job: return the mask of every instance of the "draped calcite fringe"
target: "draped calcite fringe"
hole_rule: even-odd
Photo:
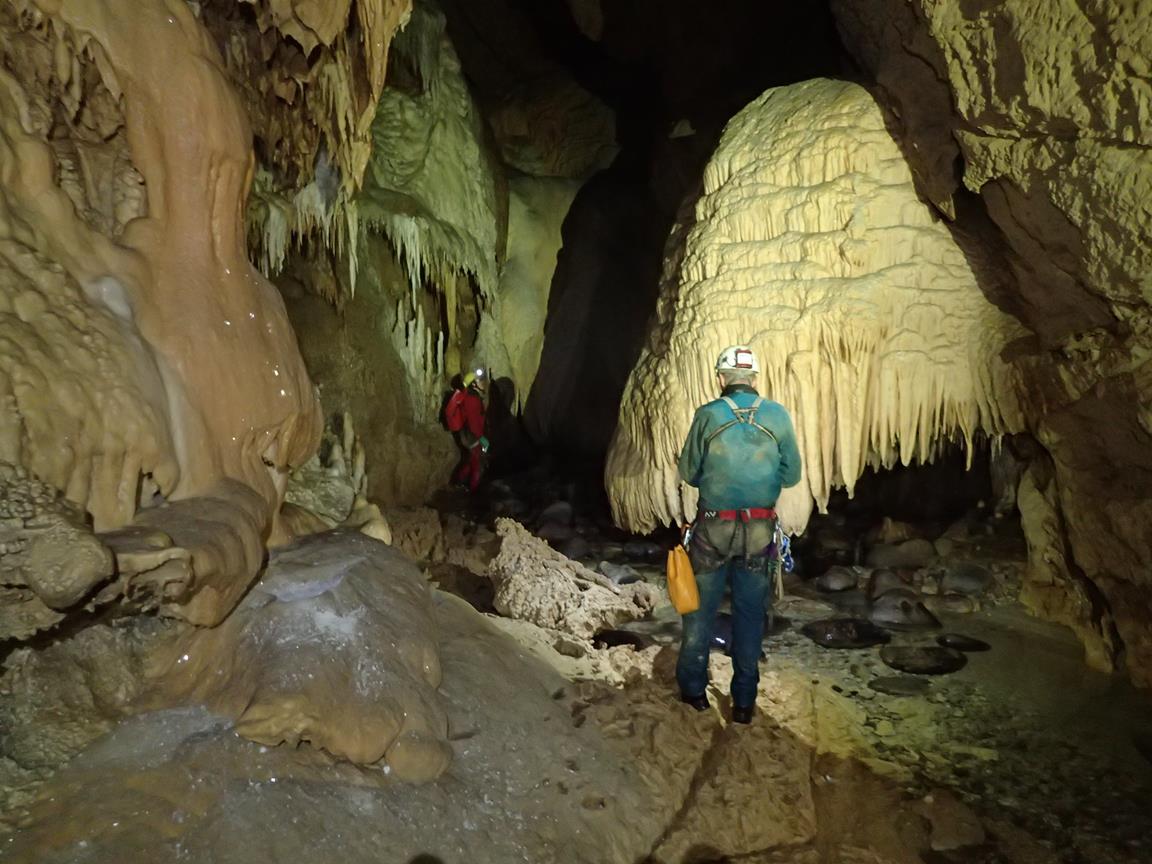
[[[675,463],[696,406],[716,396],[713,363],[725,345],[749,342],[761,358],[761,392],[785,405],[793,416],[804,461],[804,480],[781,499],[787,529],[802,531],[814,502],[823,508],[833,487],[852,487],[865,467],[930,460],[944,442],[959,440],[970,446],[980,431],[994,437],[1021,427],[1015,376],[998,354],[1019,328],[986,300],[978,286],[993,275],[974,243],[961,245],[917,196],[909,168],[875,100],[864,88],[847,82],[818,80],[767,91],[730,122],[704,175],[704,189],[681,249],[672,249],[649,341],[628,382],[605,476],[617,521],[637,531],[681,519],[695,508],[695,491],[679,483]]]
[[[385,79],[390,45],[396,31],[407,23],[412,0],[258,0],[201,0],[196,13],[215,39],[234,85],[240,90],[267,165],[290,177],[296,189],[316,179],[349,193],[358,188],[372,151],[371,127]]]
[[[347,277],[337,291],[348,295],[327,298],[338,304],[355,294],[372,236],[385,236],[408,277],[409,297],[398,304],[395,328],[390,337],[405,368],[416,420],[435,418],[442,384],[468,358],[457,316],[460,304],[492,304],[497,293],[498,225],[497,184],[485,143],[483,122],[471,96],[445,28],[444,15],[429,4],[419,4],[392,47],[416,83],[382,91],[372,124],[373,152],[360,189],[354,194],[319,175],[306,187],[294,193],[276,189],[270,175],[258,175],[256,203],[249,221],[249,238],[265,274],[278,272],[290,251],[312,242],[334,250],[347,263]],[[422,300],[429,289],[435,296],[439,314],[430,314]],[[462,286],[471,294],[473,285],[476,297],[460,297]],[[487,362],[502,362],[503,354]]]
[[[388,237],[408,274],[414,291],[426,282],[448,294],[458,272],[471,275],[484,295],[493,293],[496,276],[496,216],[493,208],[494,182],[482,149],[482,122],[462,76],[458,60],[445,31],[444,15],[424,4],[414,11],[393,47],[408,62],[420,84],[416,93],[390,88],[381,93],[370,129],[373,156],[355,187],[342,186],[328,167],[298,191],[278,189],[270,172],[259,173],[249,235],[264,273],[279,272],[289,251],[312,239],[349,257],[349,292],[354,293],[360,232],[376,230]]]

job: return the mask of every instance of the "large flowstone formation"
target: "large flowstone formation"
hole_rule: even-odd
[[[761,358],[761,390],[793,414],[804,462],[804,480],[779,503],[787,530],[803,531],[813,502],[823,507],[833,486],[852,486],[865,467],[929,460],[943,443],[956,438],[970,445],[977,435],[995,436],[1022,428],[1016,374],[998,355],[1021,331],[1017,324],[987,301],[978,285],[994,273],[978,245],[956,235],[917,197],[911,169],[889,130],[889,118],[866,88],[846,82],[819,80],[768,91],[731,121],[705,173],[703,193],[690,220],[674,232],[653,328],[626,390],[605,476],[617,521],[637,531],[680,520],[694,511],[694,490],[681,486],[675,463],[696,406],[716,397],[713,363],[725,345],[749,343]]]

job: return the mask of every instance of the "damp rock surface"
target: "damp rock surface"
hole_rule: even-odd
[[[885,646],[881,651],[881,659],[889,666],[900,671],[913,674],[940,675],[957,671],[965,665],[967,660],[964,654],[957,650],[941,646]]]
[[[841,649],[864,648],[888,642],[890,638],[888,634],[871,622],[866,620],[854,618],[833,618],[811,621],[800,628],[801,632],[817,644],[826,648]]]
[[[160,704],[202,704],[231,720],[238,734],[265,745],[309,743],[343,760],[368,765],[383,761],[399,779],[426,781],[442,774],[451,759],[445,712],[437,691],[441,675],[431,591],[418,568],[391,547],[353,531],[337,531],[308,537],[273,552],[266,572],[231,616],[216,628],[192,631],[157,661],[155,673],[161,682]]]
[[[270,747],[240,738],[228,719],[199,708],[171,709],[141,715],[126,722],[68,766],[47,789],[19,832],[0,839],[0,855],[7,861],[58,864],[113,860],[130,864],[169,860],[222,864],[246,864],[296,860],[325,864],[381,860],[407,862],[425,855],[444,862],[567,861],[582,864],[635,861],[657,833],[664,811],[649,804],[633,765],[593,727],[573,724],[569,682],[518,649],[517,644],[456,598],[438,593],[434,609],[443,674],[441,690],[453,756],[449,772],[426,786],[400,782],[385,767],[357,768],[310,748]]]

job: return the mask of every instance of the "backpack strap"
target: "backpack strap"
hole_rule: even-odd
[[[751,425],[765,434],[778,445],[778,441],[773,432],[755,420],[756,413],[765,400],[760,395],[749,408],[741,408],[731,397],[723,396],[722,398],[734,415],[734,419],[723,424],[709,434],[705,440],[704,445],[706,451],[710,442],[720,434],[735,425],[740,424]]]

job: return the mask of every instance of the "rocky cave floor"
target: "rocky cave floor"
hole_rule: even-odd
[[[181,628],[149,617],[103,621],[35,647],[8,650],[0,688],[0,860],[47,862],[466,862],[907,862],[974,864],[1052,862],[1148,862],[1152,852],[1152,700],[1112,677],[1089,671],[1071,633],[1029,617],[1015,599],[1025,558],[1016,525],[975,516],[929,530],[887,522],[868,537],[870,561],[887,564],[943,626],[889,630],[892,645],[933,645],[941,632],[961,633],[990,644],[953,674],[904,676],[884,664],[879,648],[833,649],[819,646],[799,630],[809,621],[867,613],[868,567],[850,568],[861,552],[842,516],[817,518],[797,556],[810,573],[789,576],[766,646],[759,714],[751,727],[730,726],[724,686],[712,687],[713,710],[698,715],[676,701],[672,676],[679,620],[666,604],[647,618],[621,625],[613,647],[492,613],[492,588],[484,573],[500,542],[489,526],[494,515],[513,515],[557,548],[616,579],[661,582],[661,542],[622,536],[601,520],[584,518],[573,490],[535,482],[529,492],[498,483],[478,501],[448,494],[432,509],[389,514],[400,545],[439,587],[435,602],[452,763],[446,774],[427,784],[400,783],[380,769],[354,767],[309,747],[261,746],[238,736],[228,720],[193,704],[154,706],[147,671],[150,657]],[[862,586],[822,591],[813,576],[839,561]],[[713,653],[713,680],[726,684],[730,663],[720,649]]]

